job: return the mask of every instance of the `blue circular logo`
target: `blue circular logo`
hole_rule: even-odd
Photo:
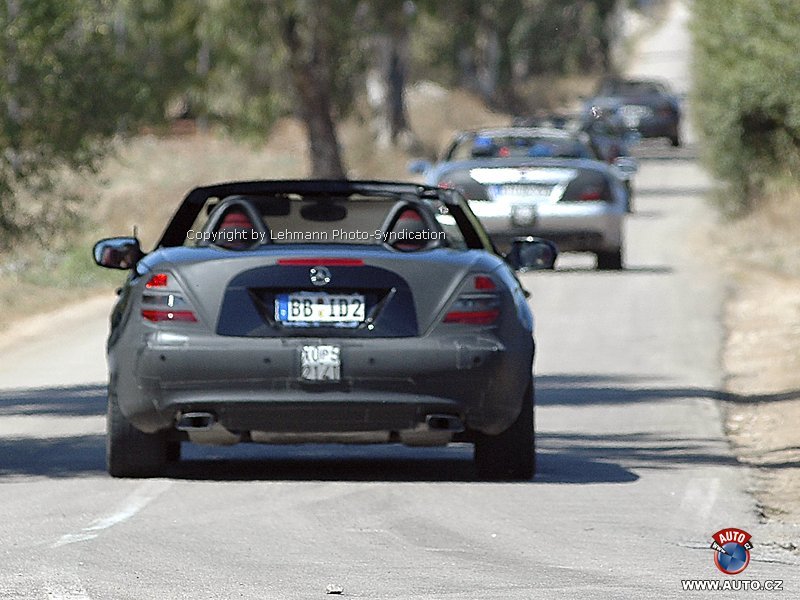
[[[742,545],[735,542],[729,542],[722,545],[723,552],[717,552],[715,555],[715,563],[719,570],[728,575],[734,575],[742,572],[748,566],[750,558],[750,552]]]

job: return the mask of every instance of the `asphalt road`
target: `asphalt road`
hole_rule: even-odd
[[[784,579],[784,597],[797,597],[800,581],[797,557],[769,543],[769,535],[747,490],[748,471],[734,461],[722,433],[718,398],[722,375],[718,358],[723,332],[718,322],[725,289],[706,239],[715,219],[701,198],[710,180],[691,159],[644,160],[637,181],[636,212],[627,223],[627,269],[618,273],[593,271],[591,256],[564,256],[556,272],[525,276],[537,320],[537,412],[539,473],[531,483],[497,484],[474,482],[469,446],[423,449],[354,446],[189,448],[188,459],[160,480],[114,480],[105,475],[103,461],[104,361],[102,352],[108,297],[18,326],[0,344],[0,598],[98,599],[323,598],[327,584],[339,585],[352,598],[682,598],[681,579],[722,579],[709,548],[712,534],[724,527],[739,527],[753,534],[752,562],[740,579]],[[671,59],[686,61],[686,55],[670,50]],[[642,56],[661,56],[645,44]]]

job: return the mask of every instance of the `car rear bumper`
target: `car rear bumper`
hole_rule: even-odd
[[[659,117],[655,116],[646,119],[642,119],[635,130],[644,138],[671,137],[675,137],[678,135],[679,121],[677,117]]]
[[[559,213],[557,210],[542,208],[532,224],[521,226],[514,226],[509,216],[481,217],[483,223],[492,238],[501,248],[509,246],[514,238],[524,236],[538,236],[553,240],[559,247],[559,251],[606,251],[619,249],[622,245],[622,225],[624,210],[608,205],[600,207],[581,207]],[[582,208],[585,214],[579,213]]]
[[[198,411],[211,413],[229,431],[289,432],[408,431],[419,427],[431,413],[458,416],[469,429],[498,434],[512,423],[519,413],[532,359],[533,343],[513,351],[530,353],[531,361],[522,360],[490,332],[480,335],[426,338],[381,339],[239,338],[215,336],[183,336],[161,333],[149,334],[135,355],[133,369],[117,368],[114,386],[123,413],[137,428],[150,432],[173,427],[178,414]],[[300,357],[302,346],[311,344],[336,345],[341,348],[341,382],[308,382],[301,379]]]

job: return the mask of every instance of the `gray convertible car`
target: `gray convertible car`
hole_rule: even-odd
[[[130,270],[112,313],[108,350],[107,467],[112,476],[143,477],[160,475],[168,463],[180,459],[181,443],[401,443],[427,446],[459,441],[474,443],[477,475],[492,479],[530,479],[534,470],[533,385],[533,318],[514,270],[553,268],[557,250],[551,242],[532,238],[516,240],[507,256],[500,255],[458,191],[405,183],[309,180],[240,182],[193,189],[181,204],[152,253],[144,254],[136,237],[99,240],[93,253],[100,266]]]

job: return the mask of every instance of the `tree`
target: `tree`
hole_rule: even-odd
[[[288,68],[299,105],[299,112],[306,128],[310,152],[312,177],[340,179],[346,177],[332,113],[333,103],[330,91],[332,89],[336,42],[331,35],[330,20],[341,18],[340,14],[330,12],[335,4],[331,2],[313,3],[299,2],[285,3],[278,15],[282,39],[288,50]]]
[[[365,32],[362,43],[363,53],[370,58],[365,68],[366,97],[372,113],[372,125],[378,144],[400,146],[406,149],[418,149],[419,143],[410,127],[405,100],[405,95],[409,66],[409,44],[410,32],[416,16],[417,8],[411,0],[376,0],[361,3],[358,10],[360,28]]]
[[[77,208],[63,198],[52,175],[60,169],[92,170],[107,149],[109,140],[135,125],[142,116],[154,114],[150,89],[142,85],[137,66],[127,60],[127,54],[120,51],[119,24],[109,3],[102,0],[3,0],[0,10],[0,94],[6,110],[0,111],[0,231],[0,246],[9,246],[13,237],[26,233],[41,236],[60,225]],[[27,193],[25,201],[21,201],[23,191]]]
[[[800,35],[800,4],[789,0],[765,0],[755,3],[744,0],[730,0],[723,11],[713,0],[696,0],[693,4],[692,28],[695,52],[693,68],[695,122],[704,142],[705,160],[716,176],[728,184],[723,207],[731,213],[750,210],[760,197],[766,182],[774,177],[789,174],[795,181],[800,170],[800,81],[796,75],[800,70],[800,55],[797,51],[797,40]]]
[[[271,2],[248,0],[230,0],[226,2],[211,2],[199,26],[200,34],[209,47],[210,67],[201,93],[210,117],[226,123],[231,129],[252,136],[263,137],[277,118],[287,114],[297,115],[305,126],[311,161],[311,175],[315,177],[343,178],[345,172],[334,121],[352,109],[355,82],[362,63],[355,57],[352,15],[355,9],[356,0],[327,0],[323,2],[308,0],[276,0]]]

